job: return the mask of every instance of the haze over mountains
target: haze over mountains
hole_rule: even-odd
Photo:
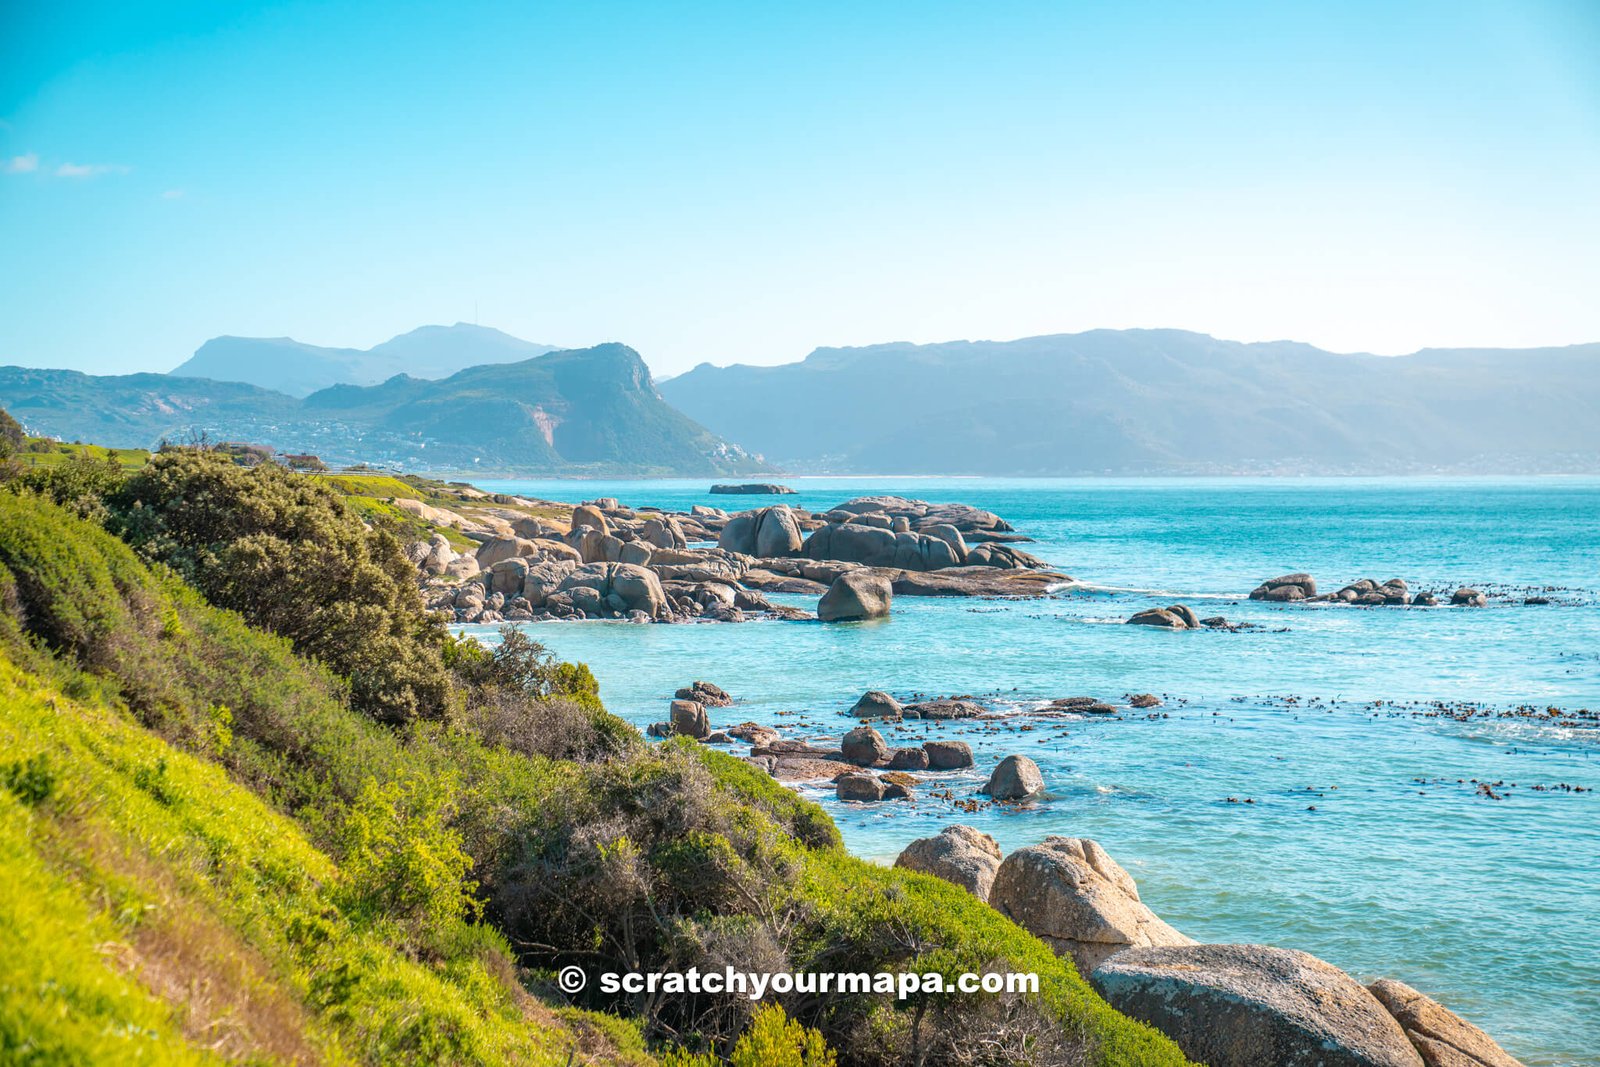
[[[1100,330],[1017,340],[818,349],[801,362],[775,366],[702,366],[660,384],[666,399],[707,427],[789,470],[848,473],[1019,475],[1231,473],[1498,473],[1600,471],[1600,344],[1525,350],[1426,350],[1404,357],[1335,354],[1294,342],[1246,344],[1179,330]]]
[[[454,326],[427,325],[366,349],[334,348],[308,344],[288,338],[254,338],[227,336],[210,339],[171,373],[180,376],[249,383],[299,397],[336,384],[373,385],[402,373],[425,379],[440,379],[472,366],[515,362],[557,350],[552,346],[525,341],[492,328],[457,322]]]
[[[655,384],[639,354],[621,343],[555,352],[486,327],[424,327],[367,350],[323,348],[283,339],[217,338],[172,373],[95,377],[74,372],[0,368],[0,402],[37,433],[139,448],[198,434],[318,453],[331,463],[387,463],[419,470],[546,474],[726,475],[783,469],[794,473],[1034,475],[1264,473],[1532,473],[1600,471],[1600,344],[1525,350],[1427,350],[1403,357],[1335,354],[1294,342],[1246,344],[1178,330],[1103,330],[1016,340],[818,349],[802,361],[778,366],[704,366]]]

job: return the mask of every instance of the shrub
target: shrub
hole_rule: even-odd
[[[442,661],[443,626],[424,612],[412,566],[393,537],[366,528],[329,489],[271,463],[243,469],[221,454],[175,449],[157,456],[109,496],[110,526],[146,558],[168,565],[216,605],[236,610],[257,625],[289,638],[299,653],[321,661],[350,681],[352,704],[385,722],[399,722],[418,717],[440,718],[446,713],[451,686]]]

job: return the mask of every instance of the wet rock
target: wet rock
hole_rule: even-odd
[[[1346,973],[1304,952],[1254,945],[1188,945],[1127,949],[1098,966],[1090,980],[1113,1007],[1160,1030],[1175,1041],[1190,1059],[1219,1067],[1424,1067],[1424,1062],[1397,1022],[1374,996]]]
[[[940,698],[906,705],[903,710],[904,718],[934,721],[943,721],[976,717],[986,713],[987,709],[969,700],[957,698]]]
[[[927,873],[966,889],[979,899],[987,901],[1002,859],[1001,850],[993,837],[970,827],[959,824],[945,827],[937,835],[912,841],[899,855],[895,863],[896,867]]]
[[[861,620],[888,616],[891,610],[892,590],[888,579],[869,573],[850,572],[839,576],[819,601],[817,612],[819,620],[826,622]]]
[[[727,732],[733,737],[745,741],[753,746],[758,746],[779,740],[780,736],[777,730],[770,727],[752,722],[745,722],[729,728]]]
[[[1468,587],[1460,587],[1451,596],[1451,604],[1458,606],[1470,606],[1483,607],[1487,605],[1487,597],[1479,590]]]
[[[1026,756],[1011,755],[1004,758],[991,774],[988,782],[981,791],[996,800],[1020,800],[1034,796],[1043,791],[1044,785],[1042,774],[1036,763]]]
[[[712,731],[708,736],[703,739],[706,744],[730,744],[732,739],[729,734],[723,731]]]
[[[890,718],[897,719],[903,716],[903,706],[889,694],[878,690],[869,690],[850,709],[851,715],[861,718]]]
[[[1081,974],[1087,975],[1104,961],[1131,947],[1193,944],[1191,940],[1158,918],[1140,899],[1134,879],[1092,839],[1051,836],[1038,845],[1014,851],[999,868],[989,900],[1000,911],[1048,944],[1059,955],[1071,955]]]
[[[875,802],[884,799],[885,784],[875,775],[857,772],[844,774],[837,778],[835,782],[837,799],[850,801]]]
[[[888,757],[889,750],[881,734],[870,726],[861,726],[846,732],[841,744],[841,749],[846,760],[859,766],[872,766]]]
[[[743,483],[739,484],[718,484],[711,486],[709,493],[716,495],[771,495],[794,494],[795,490],[784,485],[772,483]]]
[[[1162,701],[1155,694],[1145,693],[1132,696],[1129,701],[1130,706],[1134,708],[1144,709],[1162,706]]]
[[[928,769],[930,765],[929,757],[925,749],[917,747],[915,748],[901,748],[893,750],[889,757],[888,767],[892,770],[921,770]]]
[[[915,800],[915,795],[911,787],[905,783],[884,781],[883,800]]]
[[[974,762],[971,746],[967,742],[950,740],[933,740],[925,743],[923,747],[928,756],[930,770],[954,770],[972,767]]]
[[[1193,611],[1184,605],[1174,605],[1165,609],[1148,609],[1138,612],[1127,620],[1127,624],[1151,626],[1181,630],[1199,627],[1199,620]]]
[[[1249,599],[1282,602],[1301,600],[1316,596],[1316,584],[1311,575],[1302,571],[1269,579],[1261,584],[1249,594]]]
[[[1403,983],[1390,979],[1382,979],[1368,986],[1368,990],[1397,1021],[1427,1067],[1524,1067],[1506,1051],[1486,1033],[1426,995]]]
[[[851,766],[841,761],[797,756],[767,757],[773,761],[770,773],[779,781],[790,782],[827,780],[832,781],[851,773]]]

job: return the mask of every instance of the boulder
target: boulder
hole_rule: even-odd
[[[528,567],[520,594],[536,609],[545,606],[548,596],[560,588],[561,583],[577,568],[570,562],[544,562],[532,564]]]
[[[776,729],[752,722],[745,722],[729,728],[726,732],[732,737],[750,743],[753,747],[771,743],[779,740],[780,736]]]
[[[696,680],[689,686],[677,690],[673,697],[677,699],[694,700],[708,707],[721,707],[730,706],[733,702],[732,697],[718,685],[701,680]]]
[[[481,568],[474,555],[461,554],[454,557],[445,568],[445,577],[463,580],[474,578],[480,574]]]
[[[933,740],[924,743],[923,747],[928,756],[929,768],[933,770],[954,770],[972,767],[974,762],[972,750],[969,744],[963,741],[943,740]]]
[[[776,505],[732,516],[722,530],[718,539],[718,546],[727,551],[762,557],[782,557],[797,551],[802,547],[802,536],[794,513],[786,506]]]
[[[869,573],[851,572],[839,576],[819,601],[817,612],[818,618],[825,622],[857,620],[883,617],[891,614],[892,590],[889,580],[881,576]]]
[[[849,711],[851,715],[861,718],[901,718],[903,710],[902,705],[890,695],[882,691],[871,690],[862,695]]]
[[[870,726],[861,726],[847,732],[842,739],[841,748],[846,760],[859,766],[872,766],[888,757],[889,751],[882,735]]]
[[[1092,839],[1049,836],[1042,844],[1014,851],[999,868],[989,900],[997,909],[1033,933],[1060,955],[1071,955],[1084,976],[1112,955],[1134,946],[1183,945],[1194,943],[1157,917],[1141,902],[1133,878]]]
[[[1002,853],[995,839],[989,835],[963,825],[953,825],[943,828],[938,835],[913,841],[898,856],[894,866],[933,875],[966,889],[979,899],[987,901],[997,872],[1001,865]]]
[[[718,484],[711,486],[709,493],[719,495],[770,495],[795,494],[795,490],[789,487],[772,483],[742,483],[738,484]],[[697,511],[702,506],[696,505]],[[709,511],[714,509],[704,509]]]
[[[489,568],[489,579],[488,586],[491,593],[498,593],[514,596],[519,594],[529,569],[528,560],[518,557],[499,560]]]
[[[1175,1041],[1189,1058],[1217,1067],[1424,1067],[1424,1062],[1396,1021],[1376,998],[1346,973],[1304,952],[1254,945],[1184,945],[1126,949],[1099,965],[1090,980],[1113,1007],[1156,1028]]]
[[[1482,607],[1487,606],[1487,598],[1481,591],[1468,587],[1460,587],[1451,595],[1450,604],[1460,606],[1473,606]]]
[[[591,504],[580,504],[573,509],[571,527],[574,531],[583,526],[591,527],[603,535],[610,533],[610,527],[606,518],[600,509]]]
[[[1316,596],[1316,584],[1311,575],[1303,572],[1298,572],[1269,579],[1261,584],[1249,594],[1249,599],[1284,602],[1307,599]]]
[[[708,717],[704,706],[695,700],[674,699],[670,706],[670,721],[674,733],[698,739],[705,739],[710,733]]]
[[[856,772],[841,775],[835,781],[837,799],[855,801],[874,802],[884,799],[885,785],[877,776],[865,773]]]
[[[1191,626],[1184,614],[1179,614],[1178,607],[1189,616],[1193,616],[1193,612],[1182,604],[1165,609],[1148,609],[1138,612],[1127,620],[1127,624],[1151,626],[1172,629],[1189,629]],[[1198,628],[1198,619],[1196,618],[1193,628]]]
[[[486,570],[502,560],[520,557],[537,557],[540,553],[539,546],[533,541],[518,537],[510,538],[495,538],[480,545],[475,554],[479,567]]]
[[[676,519],[669,516],[649,518],[640,526],[638,532],[640,540],[655,548],[675,549],[681,550],[687,547],[687,541],[680,525]]]
[[[986,713],[986,708],[971,701],[958,698],[940,698],[906,705],[903,709],[903,715],[907,718],[937,721],[976,717]]]
[[[432,575],[442,575],[456,556],[447,538],[443,534],[435,533],[430,540],[427,552],[419,565],[425,573]]]
[[[640,540],[634,540],[623,544],[618,554],[618,562],[633,565],[648,566],[653,553],[651,547],[647,542]]]
[[[1166,610],[1179,617],[1185,624],[1187,628],[1198,629],[1201,625],[1199,617],[1191,608],[1183,604],[1175,604],[1169,606]]]
[[[592,589],[601,600],[614,593],[621,599],[627,611],[639,610],[653,619],[664,619],[670,615],[667,598],[659,580],[651,570],[640,566],[617,563],[588,563],[575,568],[562,579],[558,587],[559,591],[572,593],[575,606],[581,602],[577,590],[584,588]]]
[[[982,791],[996,800],[1019,800],[1034,796],[1043,791],[1044,785],[1042,774],[1036,763],[1026,756],[1011,755],[1004,758],[996,767]]]
[[[895,749],[890,753],[888,767],[892,770],[924,770],[929,768],[930,761],[926,750],[920,747]]]
[[[1486,1033],[1424,994],[1401,982],[1383,978],[1366,988],[1397,1021],[1427,1067],[1524,1067],[1521,1063],[1502,1048]]]

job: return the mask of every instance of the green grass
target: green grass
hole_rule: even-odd
[[[149,460],[151,453],[142,449],[113,449],[91,444],[57,442],[47,438],[29,438],[27,444],[15,457],[26,468],[46,468],[60,466],[80,457],[96,460],[114,459],[124,471],[138,470]]]

